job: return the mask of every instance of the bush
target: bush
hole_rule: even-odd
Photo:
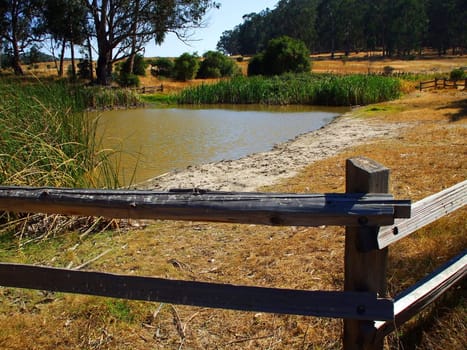
[[[195,77],[199,67],[199,57],[195,54],[185,53],[175,59],[174,64],[174,75],[177,80],[184,81],[190,80]]]
[[[277,38],[270,40],[263,54],[262,59],[258,59],[255,63],[261,66],[259,70],[265,75],[280,75],[286,73],[295,73],[310,72],[310,66],[309,51],[304,42],[286,36],[282,36]],[[251,71],[259,71],[256,68]]]
[[[264,62],[263,64],[264,58],[263,60],[264,55],[263,53],[259,53],[251,58],[248,65],[247,74],[248,76],[263,75],[264,73]]]
[[[384,66],[383,69],[383,74],[388,76],[392,74],[395,69],[394,67],[390,66]]]
[[[77,65],[78,71],[78,77],[82,79],[89,79],[91,76],[91,71],[92,67],[90,61],[87,59],[81,59]]]
[[[450,72],[450,80],[461,80],[466,78],[466,76],[465,71],[461,68],[457,68],[459,69],[455,69]]]
[[[201,63],[199,70],[196,77],[201,79],[208,78],[214,78],[227,77],[232,76],[235,72],[235,68],[236,66],[234,62],[226,56],[219,52],[215,51],[208,51],[203,55],[204,59]]]
[[[174,72],[174,62],[171,60],[167,58],[159,58],[155,60],[150,64],[152,65],[151,72],[154,76],[163,77],[169,78],[173,76]]]
[[[120,71],[120,73],[117,78],[117,82],[120,86],[125,87],[138,87],[140,84],[140,80],[138,76],[134,74],[127,73],[122,71]]]
[[[134,58],[133,70],[134,71],[130,72],[130,58],[129,58],[121,65],[120,72],[142,76],[146,76],[146,69],[148,65],[149,64],[145,61],[143,56],[139,54],[136,54]]]

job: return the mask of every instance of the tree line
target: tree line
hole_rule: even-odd
[[[97,56],[96,83],[106,85],[110,83],[113,63],[126,58],[130,60],[130,66],[138,53],[144,52],[144,48],[152,39],[158,44],[162,43],[167,33],[174,33],[182,40],[187,40],[193,29],[204,25],[204,16],[212,8],[220,7],[214,0],[39,0],[0,0],[0,49],[11,57],[11,64],[16,75],[22,75],[21,59],[26,49],[36,46],[48,46],[53,55],[60,57],[59,75],[63,75],[63,58],[67,47],[71,53],[71,58],[74,62],[75,47],[80,47],[87,59],[93,62],[93,56]],[[75,65],[71,64],[73,71]]]
[[[274,9],[266,9],[258,13],[247,14],[243,18],[243,22],[234,28],[223,33],[217,45],[217,49],[227,54],[236,55],[251,55],[263,51],[272,38],[286,35],[303,41],[312,53],[331,52],[333,57],[336,51],[344,51],[346,55],[353,51],[369,51],[382,50],[384,56],[409,55],[420,52],[423,47],[433,48],[441,55],[446,54],[450,49],[452,53],[464,54],[467,44],[467,2],[463,0],[280,0]]]

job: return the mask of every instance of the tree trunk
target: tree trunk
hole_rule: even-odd
[[[59,77],[63,77],[64,67],[64,59],[65,49],[66,41],[64,38],[62,42],[62,47],[60,55],[60,62],[59,69],[58,73]]]
[[[90,63],[89,72],[89,78],[91,82],[92,82],[94,78],[93,75],[93,66],[92,49],[91,42],[88,36],[87,40],[87,44],[89,59],[89,65]]]
[[[21,66],[20,58],[20,54],[18,46],[18,44],[15,39],[14,41],[13,39],[13,67],[15,75],[24,75],[24,72]]]
[[[76,78],[76,70],[75,61],[74,48],[74,44],[73,40],[70,40],[71,59],[71,71],[72,79],[75,80]]]
[[[111,82],[108,81],[107,74],[107,62],[106,57],[99,54],[99,56],[97,62],[96,72],[97,84],[102,85],[107,85]]]

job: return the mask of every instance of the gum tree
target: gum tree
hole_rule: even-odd
[[[142,51],[144,47],[150,40],[154,39],[156,43],[162,43],[167,33],[175,33],[180,40],[187,40],[191,33],[192,29],[203,26],[203,18],[209,9],[220,6],[214,0],[140,0],[136,1],[120,0],[82,0],[86,6],[97,43],[98,56],[96,73],[98,84],[109,85],[112,69],[112,65],[115,61],[133,56],[137,53]]]
[[[39,19],[39,13],[41,6],[41,0],[10,0],[6,1],[2,0],[0,3],[1,27],[1,38],[5,40],[12,49],[12,65],[16,75],[23,75],[20,56],[29,45],[38,41],[41,34],[41,28]]]

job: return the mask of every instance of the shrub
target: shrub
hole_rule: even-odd
[[[87,59],[81,59],[77,65],[78,71],[78,77],[82,79],[89,79],[91,75],[91,64],[89,60]]]
[[[263,58],[264,54],[263,53],[259,53],[251,58],[248,65],[247,74],[248,76],[263,75],[264,73],[264,69]]]
[[[226,56],[219,52],[215,51],[207,51],[203,56],[204,60],[201,62],[200,67],[197,74],[197,78],[213,78],[228,77],[233,75],[235,71],[235,63],[230,59]]]
[[[395,69],[394,67],[390,66],[384,66],[383,69],[383,74],[386,75],[391,75]]]
[[[120,71],[127,74],[131,73],[135,75],[145,76],[146,74],[146,69],[148,65],[149,64],[145,61],[143,56],[139,54],[136,54],[134,58],[133,70],[134,71],[130,72],[130,58],[127,59],[121,66]]]
[[[459,69],[455,69],[450,72],[450,80],[461,80],[466,78],[466,76],[465,71],[461,68],[457,68]]]
[[[140,84],[140,80],[138,76],[134,74],[127,73],[123,71],[120,71],[120,73],[117,78],[117,82],[120,86],[125,87],[138,87]]]
[[[277,38],[270,40],[263,54],[262,59],[260,59],[254,64],[258,64],[263,67],[259,70],[265,75],[280,75],[286,73],[295,73],[310,72],[310,66],[309,51],[304,42],[286,36],[282,36]],[[256,67],[255,69],[251,71],[257,71]]]
[[[199,57],[195,54],[185,53],[175,59],[174,64],[174,75],[177,80],[184,81],[190,80],[195,77],[199,67]]]
[[[157,76],[169,78],[173,76],[174,70],[174,62],[171,60],[167,58],[159,58],[155,60],[150,64],[152,65],[151,72],[154,76]]]

